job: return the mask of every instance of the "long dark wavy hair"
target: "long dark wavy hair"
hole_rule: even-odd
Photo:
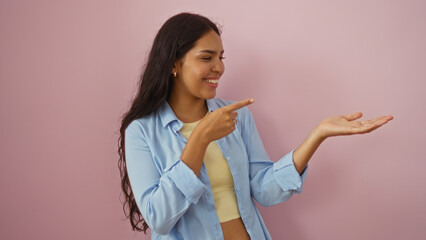
[[[119,159],[118,163],[121,179],[121,187],[125,197],[123,204],[123,210],[127,218],[129,218],[133,230],[142,231],[146,234],[148,226],[137,206],[131,187],[126,166],[125,143],[125,130],[133,120],[146,116],[155,111],[169,98],[173,85],[174,78],[172,72],[175,61],[183,58],[186,53],[193,47],[198,39],[211,30],[213,30],[220,36],[221,33],[215,23],[203,16],[191,13],[181,13],[172,17],[165,22],[158,32],[153,43],[145,68],[142,72],[138,85],[138,92],[132,101],[130,109],[123,115],[120,130],[120,136],[118,140],[118,149]]]

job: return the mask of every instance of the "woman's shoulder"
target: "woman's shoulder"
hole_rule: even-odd
[[[145,132],[147,128],[148,129],[149,129],[157,125],[159,120],[157,115],[156,112],[154,112],[142,117],[140,117],[135,119],[130,122],[126,129],[126,132],[129,131],[140,133],[141,132]]]

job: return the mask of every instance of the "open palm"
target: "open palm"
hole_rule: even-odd
[[[393,116],[384,116],[368,120],[358,121],[354,121],[362,117],[362,113],[360,112],[350,114],[330,117],[325,119],[319,124],[318,128],[322,136],[325,138],[333,136],[346,135],[358,134],[367,133],[372,131],[380,127],[384,124],[393,119]]]

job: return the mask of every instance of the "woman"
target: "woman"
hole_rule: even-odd
[[[322,121],[299,147],[276,162],[270,160],[263,146],[250,111],[246,106],[253,103],[254,99],[232,102],[214,98],[220,77],[224,72],[223,55],[224,51],[218,27],[208,19],[197,14],[183,13],[172,17],[161,27],[154,41],[145,70],[142,75],[138,93],[129,110],[123,117],[119,142],[119,165],[122,181],[122,188],[126,198],[123,208],[130,219],[133,229],[145,232],[150,226],[152,239],[271,239],[253,199],[262,205],[268,206],[284,202],[295,193],[300,193],[307,171],[307,163],[322,141],[329,137],[370,132],[391,120],[393,116],[386,116],[366,121],[354,121],[363,115],[360,113],[331,117]]]

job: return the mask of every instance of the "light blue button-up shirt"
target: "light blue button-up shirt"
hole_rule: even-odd
[[[147,116],[134,120],[125,131],[125,151],[128,175],[136,202],[145,220],[151,229],[151,239],[179,239],[192,240],[223,239],[223,235],[217,214],[206,168],[204,163],[198,178],[194,173],[180,158],[182,152],[187,142],[186,138],[179,131],[183,124],[175,115],[169,104],[165,102],[158,110]],[[265,150],[250,110],[246,107],[238,109],[237,124],[236,129],[230,134],[216,141],[225,158],[228,162],[233,179],[240,215],[252,240],[272,239],[253,200],[264,206],[269,206],[286,201],[295,193],[300,193],[307,171],[306,167],[300,176],[296,170],[293,161],[293,150],[276,162],[270,160]],[[207,105],[210,112],[234,102],[215,98],[207,100]]]

